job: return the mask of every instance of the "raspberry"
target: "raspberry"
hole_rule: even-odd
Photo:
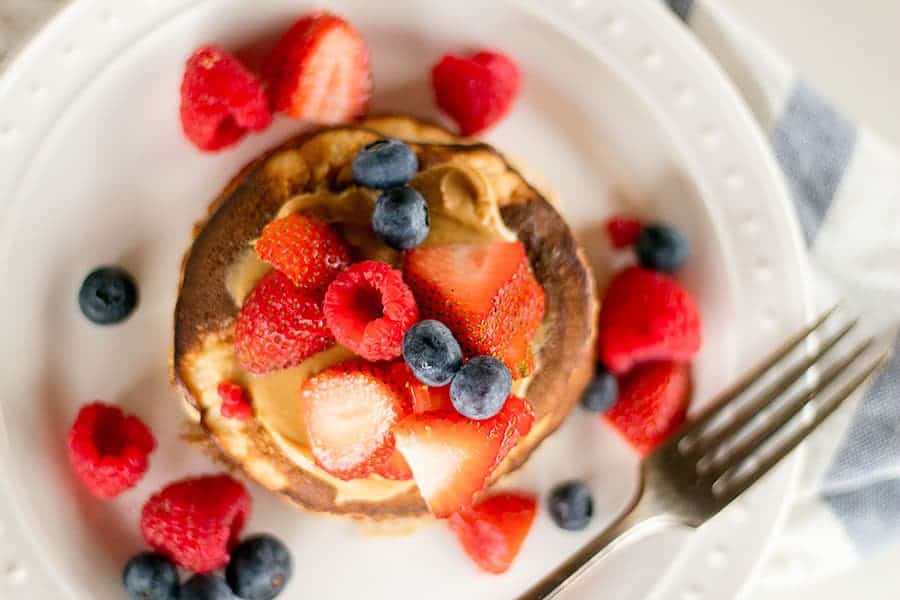
[[[102,498],[111,498],[136,485],[148,469],[148,456],[155,449],[156,443],[152,433],[137,417],[125,415],[120,408],[96,402],[82,407],[68,434],[68,452],[70,461],[76,473],[93,495]]]
[[[400,356],[404,333],[418,320],[418,309],[411,291],[404,282],[400,272],[383,263],[375,261],[365,261],[352,266],[333,281],[326,292],[323,310],[328,324],[338,342],[367,360],[374,361],[389,360]]]
[[[346,245],[335,230],[325,222],[308,216],[294,213],[269,223],[263,230],[261,237],[256,243],[256,251],[259,257],[287,275],[299,287],[310,290],[318,290],[327,286],[339,272],[345,269],[350,263],[350,254]]]
[[[218,384],[217,390],[222,402],[220,409],[222,416],[243,421],[250,419],[253,415],[253,411],[251,403],[245,389],[236,383],[228,381],[223,381]]]
[[[223,567],[228,563],[230,550],[237,542],[242,528],[250,516],[252,501],[250,495],[241,483],[226,474],[185,479],[170,484],[151,497],[143,507],[140,525],[145,540],[150,547],[164,555],[183,568],[199,573],[209,572]]]
[[[255,375],[295,366],[307,358],[330,347],[335,342],[327,327],[319,302],[299,288],[293,285],[286,275],[278,271],[272,271],[261,280],[246,299],[237,318],[234,334],[234,345],[238,360],[243,367]]]
[[[610,219],[606,222],[605,226],[607,234],[613,246],[618,249],[626,248],[634,244],[641,232],[643,225],[638,219],[627,217],[618,216]]]
[[[272,116],[262,85],[236,58],[213,44],[199,48],[187,62],[181,86],[181,102],[180,113],[183,130],[188,139],[200,149],[206,151],[215,151],[234,144],[244,137],[248,130],[261,131],[269,126]]]

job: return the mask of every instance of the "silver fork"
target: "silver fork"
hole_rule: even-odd
[[[557,597],[595,564],[616,548],[668,526],[677,525],[698,528],[744,492],[798,445],[874,373],[888,357],[888,351],[874,357],[865,358],[874,340],[869,338],[857,343],[851,351],[836,361],[825,365],[825,357],[858,323],[853,321],[826,337],[812,354],[791,365],[752,397],[746,393],[759,381],[784,365],[797,348],[822,329],[836,311],[836,306],[786,342],[643,461],[639,488],[626,509],[608,528],[521,596],[517,600],[541,600]],[[786,392],[812,369],[822,370],[812,385],[786,396]],[[850,375],[851,366],[864,365],[840,387],[816,402],[844,374]],[[754,419],[767,407],[772,413],[761,424]],[[759,448],[768,442],[769,448]]]

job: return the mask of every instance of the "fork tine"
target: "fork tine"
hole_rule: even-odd
[[[726,425],[707,435],[700,437],[692,447],[691,451],[701,453],[718,446],[723,441],[730,438],[734,433],[745,426],[750,419],[780,396],[833,348],[858,324],[858,320],[853,320],[826,340],[813,355],[809,356],[786,372],[777,380],[769,385],[766,389],[753,399],[741,405]]]
[[[698,462],[698,468],[702,475],[710,477],[718,477],[730,467],[739,463],[749,456],[762,444],[783,427],[808,404],[850,367],[872,345],[873,339],[868,339],[861,343],[848,355],[840,361],[828,367],[813,387],[780,405],[769,418],[766,424],[758,428],[731,448],[727,449],[727,454],[724,460],[718,462],[715,457],[719,447],[715,447]],[[729,428],[737,431],[748,425],[749,419]],[[711,458],[711,467],[702,468],[703,461]]]
[[[709,422],[727,405],[746,391],[760,378],[775,366],[821,327],[836,312],[840,305],[838,304],[827,311],[814,322],[806,327],[790,338],[763,361],[763,363],[756,367],[739,379],[737,383],[727,390],[708,407],[706,408],[681,431],[677,438],[688,442],[688,446],[694,445],[690,438],[702,431]]]
[[[795,448],[883,365],[891,354],[886,350],[870,363],[865,369],[852,379],[819,408],[814,419],[800,427],[787,438],[778,448],[767,455],[762,462],[749,473],[738,479],[739,484],[734,490],[727,489],[728,501],[738,496],[756,482]],[[735,465],[719,479],[724,482],[736,473],[740,465]]]

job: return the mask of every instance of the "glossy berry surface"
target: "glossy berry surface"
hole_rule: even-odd
[[[226,579],[233,592],[244,600],[271,600],[280,594],[292,576],[292,560],[289,550],[282,542],[270,535],[257,535],[246,539],[237,546],[232,553],[231,560],[226,570]]]
[[[512,385],[512,377],[507,367],[497,359],[487,356],[479,356],[468,361],[459,371],[450,384],[450,398],[455,409],[463,416],[476,420],[483,420],[493,417],[500,411],[511,391]]]
[[[392,248],[399,250],[409,250],[418,246],[427,238],[430,228],[430,222],[428,208],[424,198],[417,190],[409,187],[398,187],[387,190],[381,194],[376,203],[372,218],[372,227],[379,239]]]
[[[616,376],[608,371],[603,365],[598,363],[595,369],[594,378],[582,394],[581,399],[581,404],[584,409],[593,412],[604,412],[610,409],[616,402],[618,395],[618,382]]]
[[[220,575],[216,574],[202,574],[192,576],[181,588],[176,600],[238,600],[232,593],[224,578]]]
[[[129,560],[124,569],[122,579],[126,592],[131,600],[174,600],[178,589],[178,572],[176,566],[165,557],[159,554],[149,552],[145,552],[135,556]]]
[[[635,251],[639,260],[643,266],[649,269],[671,273],[681,268],[686,262],[691,252],[687,238],[677,229],[671,226],[657,223],[645,226],[639,234],[635,243]]]
[[[556,525],[565,530],[576,531],[584,529],[590,522],[593,515],[593,496],[589,487],[583,481],[571,480],[560,484],[553,488],[548,497],[547,503],[550,514]]]
[[[440,387],[449,384],[462,366],[462,350],[451,332],[441,321],[431,320],[423,320],[411,327],[404,336],[402,348],[404,359],[418,380],[430,386]]]
[[[119,267],[101,267],[91,272],[84,280],[78,294],[79,307],[87,319],[96,324],[105,325],[118,323],[125,320],[133,311],[138,302],[138,293],[136,283],[129,273]]]
[[[372,143],[364,147],[357,155],[352,162],[352,171],[355,182],[360,185],[376,189],[387,189],[402,186],[415,176],[418,170],[418,158],[410,146],[400,140],[387,138]]]

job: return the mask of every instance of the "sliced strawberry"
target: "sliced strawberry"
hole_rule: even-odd
[[[402,454],[395,448],[389,458],[382,464],[375,468],[375,473],[387,479],[399,481],[406,481],[412,479],[412,472]]]
[[[605,226],[607,234],[613,246],[618,249],[626,248],[634,244],[641,232],[643,225],[641,221],[635,218],[618,216],[611,218],[606,222]]]
[[[404,258],[404,277],[417,299],[422,317],[440,320],[450,328],[467,354],[472,355],[487,354],[513,362],[507,365],[516,377],[527,369],[528,347],[544,316],[545,306],[544,291],[532,274],[523,245],[519,242],[482,244],[456,244],[421,247],[407,253]]]
[[[601,360],[608,369],[617,374],[625,373],[634,365],[640,362],[654,360],[690,360],[701,347],[701,319],[695,301],[670,275],[637,267],[631,267],[618,274],[608,287],[599,316],[598,335],[598,347]]]
[[[496,355],[509,369],[514,379],[526,377],[534,371],[535,365],[535,359],[532,344],[535,332],[530,329],[523,329],[521,332],[511,339],[507,346],[499,350]]]
[[[374,472],[394,453],[394,439],[390,428],[408,412],[408,404],[402,391],[396,387],[380,368],[361,361],[352,361],[331,367],[306,380],[300,390],[301,405],[311,451],[317,463],[329,473],[346,480],[365,477]]]
[[[491,474],[531,426],[534,417],[531,405],[525,400],[511,396],[497,415],[484,421],[470,420],[451,409],[410,416],[398,423],[394,429],[397,448],[403,455],[412,471],[420,492],[433,514],[438,517],[446,517],[472,504],[476,494],[484,488]]]
[[[464,509],[450,516],[447,521],[450,528],[456,535],[466,553],[480,568],[489,573],[500,574],[508,570],[530,529],[536,513],[537,501],[533,496],[510,492],[502,492],[484,499],[472,507]]]
[[[690,399],[691,387],[690,367],[686,363],[662,361],[639,366],[620,379],[618,399],[612,408],[604,414],[604,418],[643,456],[651,452],[679,427],[683,424]]]
[[[409,399],[411,412],[418,414],[439,410],[452,409],[449,393],[449,385],[438,387],[432,387],[420,382],[414,375],[406,363],[402,360],[391,364],[389,368],[390,375],[394,383],[407,392]]]
[[[299,287],[312,291],[323,289],[343,270],[349,266],[351,260],[349,249],[336,231],[328,224],[310,216],[295,213],[273,221],[264,228],[255,248],[258,256],[285,274]]]
[[[265,70],[275,110],[296,118],[324,124],[335,124],[352,120],[364,114],[371,94],[372,84],[368,49],[361,35],[342,18],[323,12],[316,12],[301,19],[281,38],[269,58]]]

